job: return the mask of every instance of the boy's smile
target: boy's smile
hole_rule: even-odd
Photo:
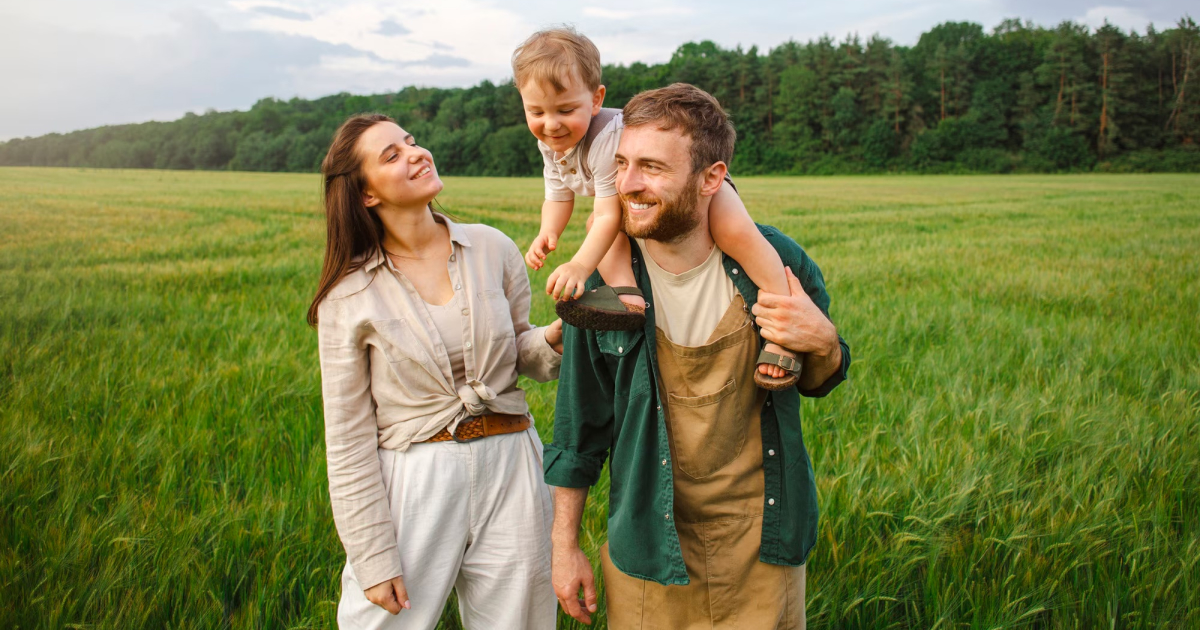
[[[564,82],[568,88],[559,94],[550,84],[531,80],[519,88],[523,103],[527,124],[534,136],[557,153],[565,153],[581,141],[586,134],[592,117],[599,113],[606,89],[602,84],[594,92],[573,76],[569,82]]]

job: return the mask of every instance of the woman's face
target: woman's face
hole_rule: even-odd
[[[367,207],[386,208],[425,207],[445,187],[436,172],[431,153],[417,145],[413,136],[394,123],[380,122],[367,129],[356,143],[366,184],[364,192],[364,203]]]

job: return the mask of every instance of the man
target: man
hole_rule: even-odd
[[[556,594],[566,613],[587,624],[597,607],[591,564],[577,543],[586,490],[598,480],[605,460],[612,456],[608,540],[602,555],[610,628],[804,628],[805,561],[816,540],[817,510],[813,473],[801,432],[799,395],[824,396],[846,377],[851,354],[827,315],[829,302],[820,270],[796,243],[771,227],[759,227],[788,268],[791,296],[760,294],[732,255],[717,251],[707,225],[708,205],[725,178],[736,134],[716,99],[691,85],[679,84],[637,95],[624,109],[625,128],[618,150],[618,190],[624,204],[624,231],[632,238],[635,275],[648,303],[644,330],[590,333],[566,325],[553,442],[545,451],[545,480],[555,488],[552,571]],[[798,386],[774,393],[756,388],[752,377],[764,337],[804,357]],[[589,290],[602,282],[594,274]]]

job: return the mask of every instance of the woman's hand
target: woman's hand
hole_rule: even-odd
[[[400,613],[404,609],[410,609],[411,607],[402,577],[396,577],[364,590],[365,596],[371,602],[383,608],[393,615]]]
[[[545,327],[545,338],[548,344],[560,355],[563,353],[562,319],[558,319],[551,324]]]

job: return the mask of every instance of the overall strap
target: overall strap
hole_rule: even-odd
[[[588,130],[578,149],[580,157],[580,165],[585,179],[590,180],[592,175],[588,161],[591,145],[600,132],[609,124],[616,115],[620,114],[623,110],[616,108],[601,108],[598,114],[592,117]]]

